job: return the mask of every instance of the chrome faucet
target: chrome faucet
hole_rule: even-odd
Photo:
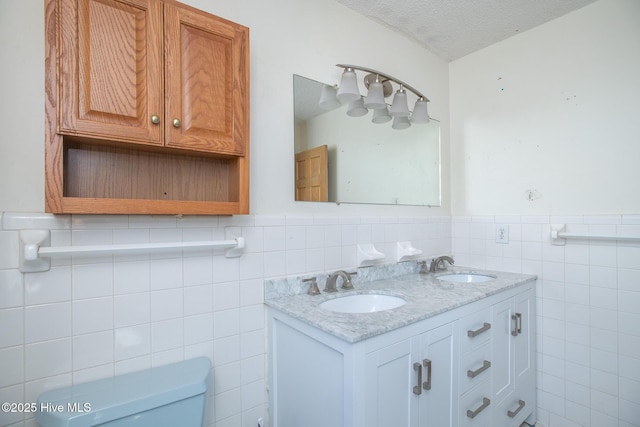
[[[447,262],[452,265],[454,264],[454,260],[452,257],[448,256],[441,256],[432,260],[429,269],[430,272],[434,273],[438,270],[446,270],[446,267],[445,262]]]
[[[353,285],[351,280],[351,276],[357,274],[357,272],[349,273],[343,270],[339,270],[331,274],[330,274],[326,281],[324,292],[332,293],[337,291],[336,282],[338,277],[342,277],[343,281],[342,286],[343,289],[353,289]]]

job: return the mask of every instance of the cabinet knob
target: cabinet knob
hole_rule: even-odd
[[[157,115],[152,115],[151,118],[151,122],[154,124],[159,124],[160,122],[160,117]]]
[[[181,122],[180,120],[176,118],[177,119],[173,119],[173,125],[175,128],[179,128],[181,126]]]

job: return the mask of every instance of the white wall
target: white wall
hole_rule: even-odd
[[[550,224],[565,223],[569,232],[640,237],[640,168],[640,103],[640,2],[633,0],[601,0],[582,9],[451,63],[451,154],[453,245],[457,263],[466,266],[537,274],[538,421],[546,427],[622,427],[639,426],[640,413],[640,243],[582,241],[568,241],[566,246],[553,246],[550,240]],[[498,224],[509,224],[510,238],[508,245],[495,243],[495,231]],[[528,190],[534,190],[534,200],[528,200]]]
[[[44,207],[44,11],[43,2],[35,0],[25,1],[0,1],[0,91],[3,95],[0,104],[0,117],[3,117],[4,129],[0,136],[0,212],[8,210],[21,211],[42,211]]]
[[[452,211],[454,215],[483,214],[531,214],[640,213],[639,181],[640,137],[640,43],[640,2],[633,0],[603,0],[566,16],[511,38],[451,63],[451,180]],[[528,190],[535,190],[534,201],[528,201]]]

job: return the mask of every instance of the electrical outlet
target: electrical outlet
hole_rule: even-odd
[[[507,224],[497,224],[496,227],[495,241],[498,243],[507,244],[509,241],[509,225]]]

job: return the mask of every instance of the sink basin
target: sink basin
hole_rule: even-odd
[[[437,279],[442,280],[459,283],[476,283],[490,281],[495,279],[497,277],[490,275],[486,274],[472,273],[452,273],[441,275],[436,277]]]
[[[406,304],[406,300],[396,296],[377,294],[358,294],[348,296],[340,297],[323,302],[319,306],[324,309],[336,312],[345,313],[370,313],[392,309]]]

